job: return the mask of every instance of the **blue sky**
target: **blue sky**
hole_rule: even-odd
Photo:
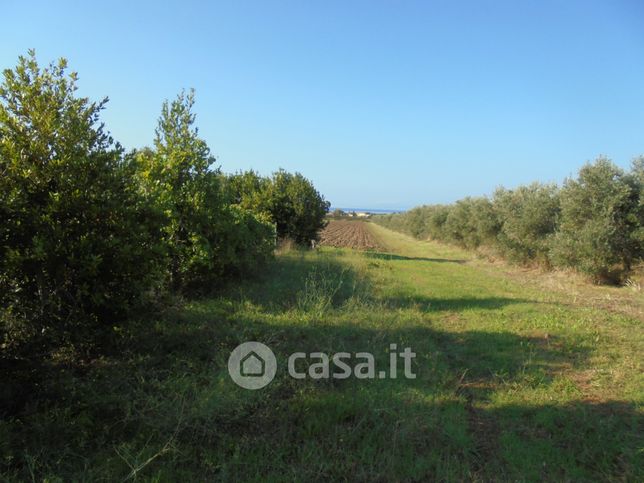
[[[225,172],[252,168],[266,175],[279,167],[304,173],[335,206],[378,208],[405,208],[424,203],[447,202],[469,195],[489,194],[499,185],[510,187],[536,180],[558,182],[575,173],[584,162],[604,153],[625,168],[633,157],[644,152],[644,1],[591,1],[339,1],[122,2],[4,1],[0,42],[0,67],[11,67],[30,48],[35,48],[42,64],[64,55],[79,74],[81,94],[96,99],[109,95],[110,101],[103,117],[108,129],[127,149],[150,144],[162,101],[191,86],[197,90],[197,124]]]

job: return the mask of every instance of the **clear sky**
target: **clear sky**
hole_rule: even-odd
[[[162,101],[191,86],[197,90],[197,124],[225,172],[252,168],[266,175],[279,167],[304,173],[336,207],[405,208],[424,203],[449,202],[467,195],[489,194],[499,185],[510,187],[536,180],[560,182],[587,161],[603,153],[625,168],[644,148],[644,4],[643,0],[407,1],[285,1],[175,2],[130,0],[126,2],[3,0],[0,36],[0,67],[13,67],[19,55],[34,47],[42,64],[64,55],[79,74],[80,92],[92,98],[110,97],[104,120],[111,133],[127,148],[150,145]]]

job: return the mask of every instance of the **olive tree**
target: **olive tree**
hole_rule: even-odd
[[[557,228],[560,207],[558,186],[552,184],[534,183],[511,190],[500,188],[494,194],[493,203],[499,224],[499,232],[497,237],[499,249],[510,259],[524,263],[531,261],[536,261],[543,264],[549,264],[548,256],[550,239]]]
[[[601,157],[591,164],[587,164],[581,169],[577,179],[567,179],[561,191],[561,221],[559,230],[554,240],[552,252],[554,260],[559,264],[574,267],[599,281],[615,279],[629,271],[639,251],[637,239],[634,235],[640,226],[636,214],[641,197],[641,188],[634,183],[632,178],[605,157]]]

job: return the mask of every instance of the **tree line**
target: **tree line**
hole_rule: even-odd
[[[629,171],[621,169],[604,156],[583,166],[576,177],[565,180],[564,185],[534,183],[513,189],[498,188],[491,197],[467,197],[452,204],[420,206],[403,213],[377,216],[373,220],[386,227],[409,234],[420,239],[429,238],[474,250],[490,251],[509,260],[523,264],[537,264],[547,268],[560,267],[572,268],[591,277],[594,281],[616,283],[624,281],[638,263],[642,262],[644,254],[644,157],[635,158]]]
[[[41,69],[33,50],[13,68],[4,71],[0,90],[0,349],[5,357],[41,357],[60,347],[90,348],[110,337],[138,309],[164,300],[170,294],[208,293],[232,279],[254,275],[271,260],[277,239],[289,238],[302,245],[316,238],[330,204],[303,175],[280,170],[265,178],[252,171],[226,175],[215,164],[215,159],[195,126],[194,91],[182,92],[174,100],[163,103],[152,147],[127,151],[109,135],[99,117],[108,99],[97,102],[77,95],[77,74],[68,72],[64,58]]]

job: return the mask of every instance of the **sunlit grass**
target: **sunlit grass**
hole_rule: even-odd
[[[39,384],[46,398],[20,418],[1,422],[0,447],[5,475],[10,479],[39,478],[84,479],[119,479],[137,476],[149,480],[339,480],[364,481],[491,480],[643,480],[642,431],[641,321],[623,315],[567,302],[559,294],[519,284],[497,271],[485,270],[459,250],[417,241],[375,226],[374,231],[389,249],[381,253],[331,249],[283,252],[262,279],[229,288],[221,297],[192,302],[153,321],[141,321],[120,350],[86,368],[69,370]],[[333,380],[295,380],[288,376],[285,361],[291,352],[372,352],[380,369],[386,366],[389,344],[411,348],[418,354],[413,366],[417,379]],[[276,379],[261,391],[247,391],[232,384],[226,369],[228,354],[237,344],[253,339],[271,346],[279,361]]]

